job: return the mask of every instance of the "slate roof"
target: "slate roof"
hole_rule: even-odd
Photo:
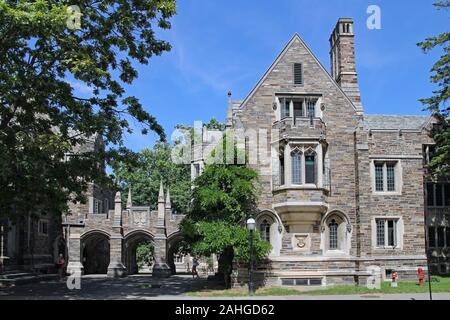
[[[401,115],[364,115],[364,126],[369,129],[397,129],[416,130],[420,130],[427,124],[430,119],[430,116]]]

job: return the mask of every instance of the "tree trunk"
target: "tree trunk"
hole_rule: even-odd
[[[228,247],[220,256],[218,262],[219,263],[218,268],[218,276],[224,280],[225,287],[228,289],[231,288],[231,279],[233,260],[234,256],[234,252],[232,247]]]

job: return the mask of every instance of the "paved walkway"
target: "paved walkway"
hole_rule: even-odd
[[[37,283],[19,285],[7,288],[0,288],[0,300],[9,299],[105,299],[109,300],[114,299],[152,299],[150,298],[169,296],[175,298],[185,294],[187,291],[198,290],[213,285],[204,278],[196,279],[192,279],[192,276],[174,276],[164,279],[154,279],[148,275],[138,275],[115,279],[108,278],[100,275],[101,276],[83,276],[81,280],[81,289],[68,289],[66,281],[48,281]]]
[[[68,289],[65,281],[49,281],[0,289],[0,300],[15,299],[40,300],[47,299],[55,300],[96,299],[104,299],[108,300],[121,299],[143,300],[152,299],[199,300],[245,300],[249,299],[260,300],[429,300],[429,294],[397,294],[385,295],[377,294],[329,296],[310,296],[306,295],[294,296],[234,297],[193,297],[185,295],[188,291],[214,287],[214,284],[204,278],[194,279],[190,276],[173,276],[169,278],[157,280],[149,276],[136,275],[118,279],[111,279],[104,276],[83,276],[81,280],[81,289]],[[450,293],[437,293],[432,296],[436,300],[450,300]]]

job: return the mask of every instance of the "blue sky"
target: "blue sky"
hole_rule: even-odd
[[[449,29],[449,12],[436,10],[432,5],[435,0],[278,0],[240,0],[186,0],[178,2],[178,13],[172,20],[172,29],[167,31],[157,31],[158,36],[169,41],[173,47],[172,51],[153,58],[148,66],[138,66],[139,77],[132,86],[127,87],[127,93],[138,97],[149,112],[156,117],[170,137],[176,124],[192,124],[197,120],[208,121],[212,116],[224,121],[226,113],[227,92],[231,89],[234,99],[243,99],[253,87],[296,31],[310,47],[325,67],[329,71],[329,36],[339,17],[352,17],[355,22],[356,61],[363,104],[365,112],[371,114],[423,114],[421,105],[417,100],[431,95],[433,87],[429,82],[429,71],[441,52],[437,51],[425,55],[415,44],[429,36],[435,35]],[[136,151],[153,145],[156,135],[143,136],[137,133],[126,137],[126,145]],[[366,27],[367,7],[374,4],[381,8],[381,30],[370,30]]]

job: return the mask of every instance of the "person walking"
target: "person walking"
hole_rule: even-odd
[[[64,258],[62,253],[60,253],[57,260],[57,264],[58,272],[60,280],[61,281],[63,280],[64,272],[65,259]]]
[[[198,271],[197,272],[197,267],[199,264],[198,258],[194,256],[192,266],[192,272],[193,278],[194,280],[195,276],[198,278],[199,278]]]

